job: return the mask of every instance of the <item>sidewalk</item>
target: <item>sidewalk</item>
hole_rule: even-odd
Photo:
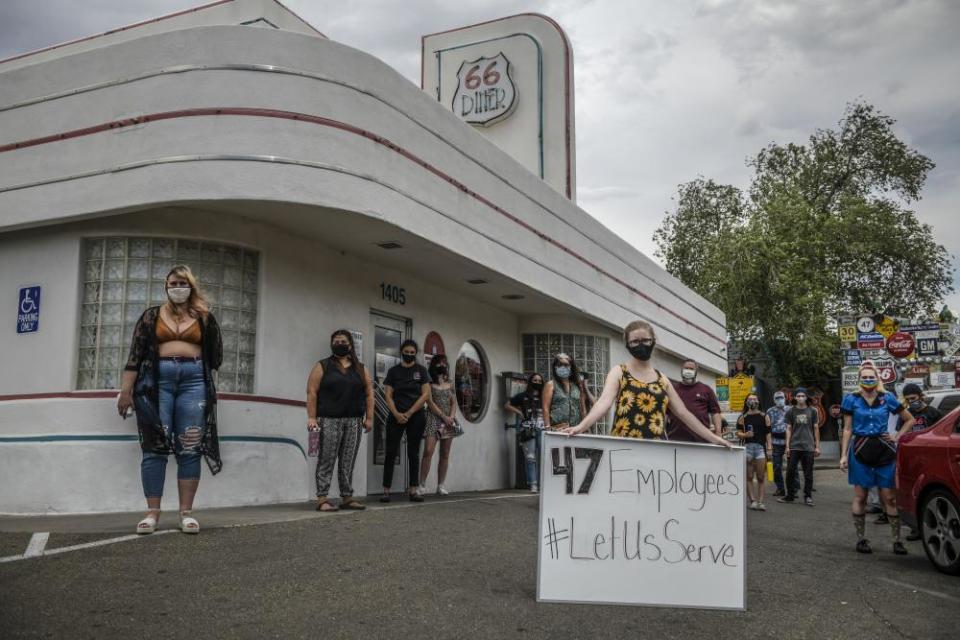
[[[134,533],[136,524],[145,515],[145,511],[94,514],[23,516],[0,515],[0,533],[29,533],[38,532],[82,534],[93,533]],[[194,512],[203,529],[232,527],[333,517],[349,514],[361,514],[365,511],[344,510],[333,512],[317,512],[313,501],[305,502],[238,507],[199,509]],[[530,492],[515,490],[458,493],[447,496],[426,495],[424,503],[411,503],[404,493],[394,493],[392,503],[379,503],[379,494],[357,499],[367,506],[368,511],[474,500],[529,496]],[[163,510],[160,519],[160,529],[176,528],[179,514],[174,510]]]

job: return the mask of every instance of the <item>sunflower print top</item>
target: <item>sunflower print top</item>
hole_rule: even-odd
[[[666,415],[669,402],[667,387],[671,382],[657,370],[657,380],[649,383],[643,382],[632,376],[625,365],[621,365],[620,389],[617,397],[615,423],[609,435],[615,436],[648,439],[667,439],[665,427]]]

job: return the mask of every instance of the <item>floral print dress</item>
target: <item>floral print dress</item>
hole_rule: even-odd
[[[649,383],[641,381],[632,376],[625,365],[621,365],[620,388],[616,404],[616,418],[610,434],[614,436],[647,439],[668,439],[665,428],[666,416],[669,402],[667,386],[671,382],[657,370],[657,380]]]

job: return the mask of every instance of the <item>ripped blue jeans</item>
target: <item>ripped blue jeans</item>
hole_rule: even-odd
[[[198,359],[169,360],[160,358],[158,371],[159,415],[168,440],[172,442],[178,465],[178,480],[198,480],[201,473],[201,458],[200,447],[202,440],[206,398],[203,363]],[[162,497],[168,459],[167,455],[144,452],[141,466],[141,475],[145,497],[150,498]]]
[[[524,456],[524,462],[527,484],[528,487],[536,487],[539,483],[539,470],[540,456],[542,448],[543,430],[543,424],[542,420],[535,421],[536,431],[536,437],[529,440],[520,442],[521,450]]]

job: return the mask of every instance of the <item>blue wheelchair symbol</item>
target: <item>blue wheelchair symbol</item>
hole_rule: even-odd
[[[26,333],[37,332],[39,325],[41,286],[34,286],[20,288],[19,295],[17,330],[18,333]]]

